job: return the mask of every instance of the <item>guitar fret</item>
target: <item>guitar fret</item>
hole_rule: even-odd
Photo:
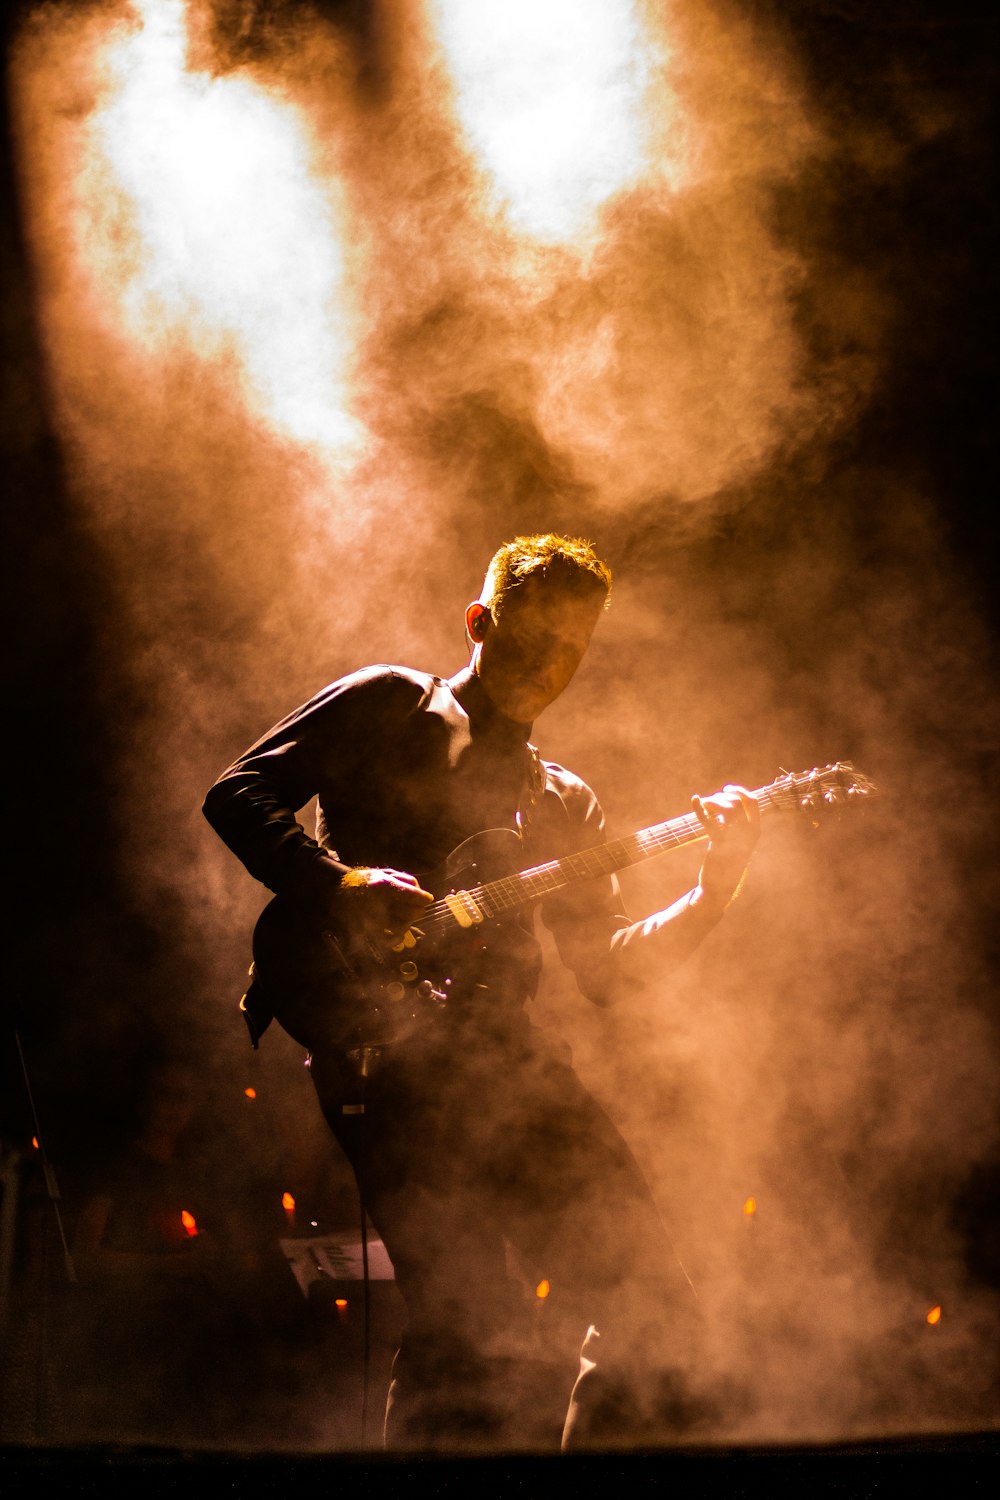
[[[610,874],[669,850],[708,840],[709,834],[695,813],[689,813],[618,839],[477,886],[467,893],[488,919],[526,908],[540,898],[576,882]],[[750,793],[763,811],[799,806],[800,788],[808,795],[829,784],[841,787],[848,780],[847,794],[868,795],[875,790],[865,778],[857,776],[849,762],[841,762],[799,777],[785,774],[770,785]],[[455,920],[445,901],[433,903],[420,925],[449,926]]]
[[[340,998],[347,1000],[340,1026],[340,1042],[357,1056],[359,1043],[380,1048],[430,1021],[451,982],[451,939],[488,921],[529,908],[536,901],[577,882],[595,879],[669,850],[708,840],[709,833],[694,814],[689,814],[468,889],[445,887],[428,873],[426,884],[439,895],[416,918],[406,942],[380,952],[372,940],[324,926],[319,931],[277,895],[265,908],[254,931],[254,970],[278,1020],[295,1040],[312,1050],[316,1033],[327,1044]],[[803,814],[813,827],[824,812],[860,803],[878,790],[847,761],[797,775],[785,772],[769,786],[751,793],[761,809]],[[471,872],[477,858],[488,858],[495,845],[480,846],[474,837],[454,852],[448,868],[457,869],[460,855]],[[416,944],[426,942],[419,965],[403,952]],[[458,985],[469,976],[456,950]],[[414,989],[406,988],[421,972],[426,976]]]

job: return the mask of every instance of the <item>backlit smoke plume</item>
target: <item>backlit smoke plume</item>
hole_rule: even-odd
[[[245,1041],[234,1008],[262,895],[202,823],[200,801],[215,775],[273,722],[341,673],[380,659],[450,674],[463,663],[462,613],[495,546],[517,530],[590,534],[618,571],[614,605],[577,680],[537,731],[542,751],[593,782],[618,833],[684,810],[690,794],[851,755],[885,793],[869,819],[824,830],[777,829],[761,847],[745,894],[669,993],[619,1015],[590,1014],[554,969],[536,1010],[571,1040],[578,1065],[625,1131],[658,1194],[713,1331],[702,1369],[739,1392],[717,1431],[762,1439],[984,1425],[998,1371],[982,1351],[995,1304],[970,1288],[947,1196],[995,1146],[995,1045],[966,871],[985,853],[974,809],[981,769],[967,743],[988,744],[997,730],[975,676],[986,633],[974,600],[964,598],[919,474],[824,474],[887,380],[900,304],[882,270],[847,260],[828,228],[845,163],[882,182],[949,122],[942,102],[916,96],[894,136],[832,128],[787,40],[743,9],[706,0],[325,5],[189,0],[29,6],[11,58],[13,136],[49,393],[72,503],[100,558],[111,615],[101,623],[108,664],[135,689],[128,719],[106,705],[115,751],[117,861],[138,907],[169,924],[185,978],[176,1016],[242,1079]],[[635,916],[681,893],[698,862],[647,867],[626,885]],[[285,1118],[269,1139],[315,1143],[315,1112],[296,1058]],[[289,1049],[269,1035],[259,1065],[282,1077]]]
[[[600,0],[583,14],[566,0],[541,9],[529,4],[498,4],[489,2],[474,8],[432,3],[425,7],[447,68],[457,123],[492,186],[493,211],[506,214],[515,230],[541,242],[559,244],[598,232],[596,221],[605,203],[651,176],[673,180],[679,175],[680,161],[652,161],[652,74],[666,69],[667,57],[655,54],[659,38],[630,7]],[[676,118],[675,156],[683,138],[680,118]]]

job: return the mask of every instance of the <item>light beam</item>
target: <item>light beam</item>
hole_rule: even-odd
[[[658,55],[630,0],[548,0],[541,5],[530,0],[424,0],[428,16],[446,60],[459,126],[492,185],[494,202],[516,230],[544,242],[565,242],[587,233],[605,202],[642,179],[651,168],[651,146],[644,107]]]
[[[90,120],[76,180],[75,230],[78,248],[100,302],[138,349],[157,356],[167,346],[187,346],[206,361],[231,362],[248,406],[283,437],[338,450],[359,436],[348,412],[349,356],[354,340],[343,284],[342,231],[336,185],[313,170],[314,146],[305,117],[289,102],[247,76],[213,76],[188,71],[185,0],[135,0],[136,25],[111,27],[95,59],[95,71],[107,84]]]

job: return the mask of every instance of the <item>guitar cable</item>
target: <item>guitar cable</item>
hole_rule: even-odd
[[[61,1209],[61,1195],[53,1165],[47,1154],[39,1116],[32,1088],[30,1075],[22,1045],[19,1029],[15,1026],[13,1034],[34,1128],[34,1137],[42,1166],[45,1185],[59,1235],[67,1281],[75,1285],[78,1279],[67,1237]]]
[[[366,1447],[370,1382],[371,1350],[371,1285],[368,1248],[368,1214],[361,1173],[356,1172],[360,1223],[360,1239],[362,1258],[363,1309],[362,1395],[360,1435],[362,1449]],[[360,1133],[364,1132],[366,1124],[366,1086],[371,1049],[362,1047],[358,1071],[359,1089],[356,1103],[342,1106],[344,1114],[350,1113],[360,1117]],[[358,1150],[359,1163],[364,1163],[364,1151]]]
[[[368,1409],[370,1382],[371,1326],[371,1297],[368,1255],[367,1210],[363,1193],[359,1187],[359,1197],[363,1284],[363,1348],[362,1373],[361,1442],[362,1450],[366,1447]]]

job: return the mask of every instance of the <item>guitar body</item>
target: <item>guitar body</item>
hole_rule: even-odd
[[[472,920],[466,925],[447,908],[426,924],[415,922],[404,946],[395,950],[353,933],[322,926],[276,897],[263,909],[253,932],[254,975],[278,1023],[300,1044],[312,1052],[322,1045],[343,1051],[382,1046],[404,1039],[435,1020],[448,1005],[465,1002],[480,989],[484,1000],[495,972],[493,951],[503,948],[502,933],[509,921]],[[519,835],[511,829],[490,829],[461,843],[439,869],[419,879],[440,904],[451,896],[516,873],[524,851]],[[455,910],[463,914],[466,905],[455,900]]]

